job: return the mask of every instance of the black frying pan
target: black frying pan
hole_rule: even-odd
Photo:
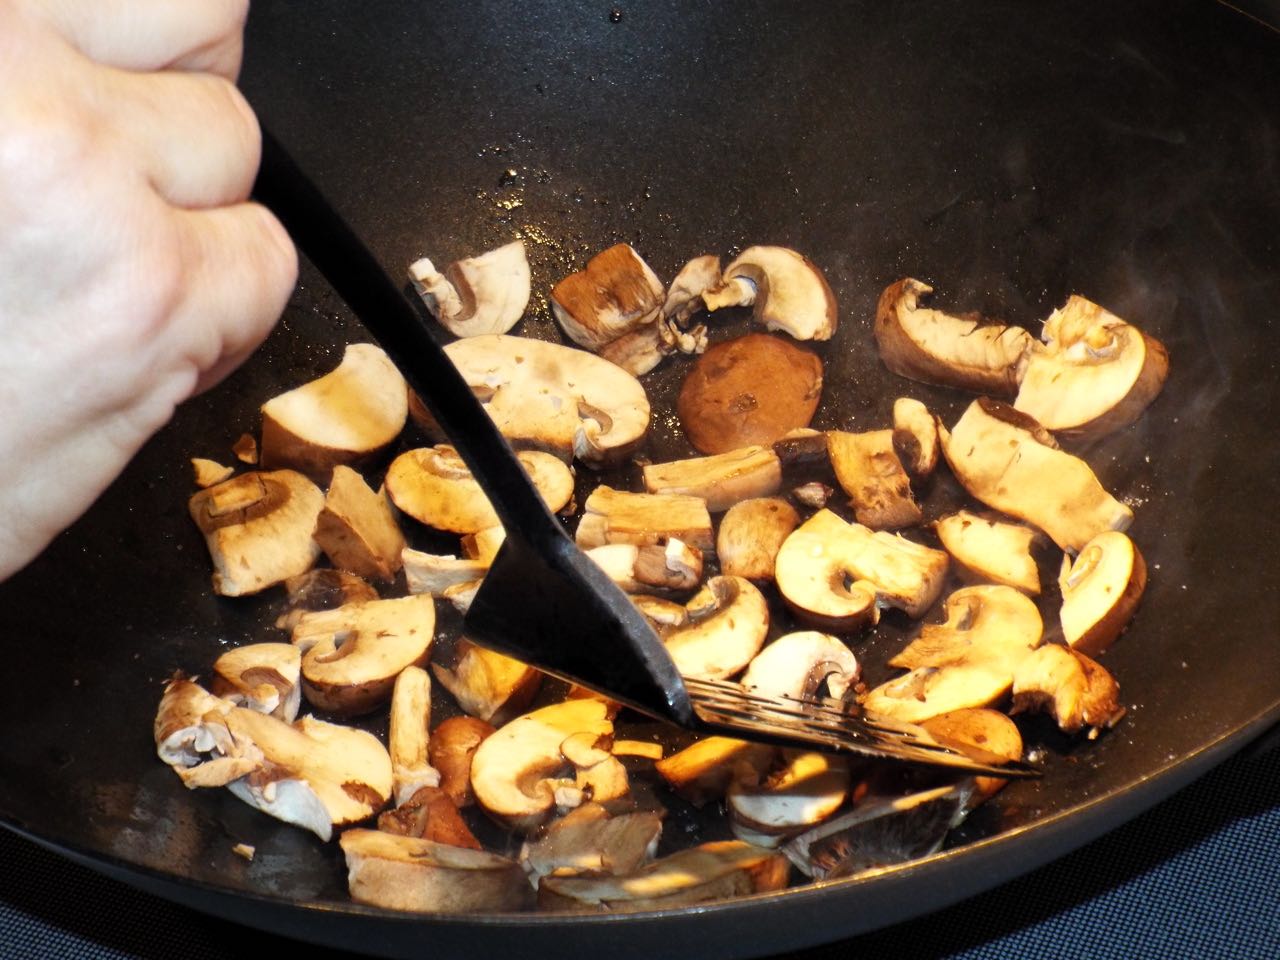
[[[190,455],[224,457],[264,398],[328,370],[361,330],[309,269],[278,331],[244,371],[182,410],[98,505],[29,569],[0,588],[7,693],[0,701],[0,821],[129,882],[210,912],[336,946],[407,956],[427,941],[442,955],[574,945],[621,955],[674,956],[696,935],[700,955],[740,956],[803,946],[894,922],[982,890],[1073,848],[1155,803],[1280,718],[1280,524],[1276,510],[1280,256],[1280,37],[1237,12],[1213,3],[641,4],[523,4],[336,2],[254,5],[243,85],[263,113],[394,271],[423,253],[444,262],[525,234],[540,293],[603,246],[626,239],[668,280],[687,257],[765,242],[796,246],[823,267],[841,304],[841,333],[822,353],[828,380],[819,425],[867,428],[886,423],[893,396],[909,391],[951,419],[969,399],[946,390],[906,385],[879,366],[869,328],[877,292],[906,273],[933,282],[943,303],[1033,325],[1074,291],[1101,302],[1165,341],[1173,359],[1167,390],[1136,426],[1086,451],[1107,484],[1137,504],[1133,534],[1151,566],[1151,583],[1135,626],[1104,659],[1121,681],[1129,717],[1095,744],[1075,745],[1032,723],[1025,732],[1047,752],[1045,780],[1013,785],[974,816],[943,854],[878,875],[679,912],[625,918],[499,917],[406,918],[349,905],[337,852],[218,793],[189,794],[153,754],[149,726],[162,681],[175,669],[204,670],[223,645],[261,638],[280,600],[219,601],[209,594],[204,547],[185,513]],[[874,679],[909,624],[892,618],[856,646]],[[661,458],[689,452],[674,421],[659,415],[648,453]],[[646,379],[657,410],[668,410],[684,369],[671,362]],[[555,336],[543,298],[518,333]],[[238,841],[258,848],[252,865],[231,854]],[[741,319],[716,329],[719,337],[746,329]],[[676,824],[711,833],[716,825],[691,819]]]

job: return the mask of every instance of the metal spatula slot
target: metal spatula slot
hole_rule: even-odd
[[[871,722],[836,701],[779,699],[758,696],[733,683],[683,680],[656,634],[621,590],[579,550],[543,502],[509,446],[402,291],[272,135],[264,129],[262,164],[253,195],[279,217],[303,253],[312,261],[384,349],[434,415],[489,498],[506,531],[506,538],[464,621],[468,637],[548,672],[586,686],[644,713],[690,729],[776,743],[921,762],[1007,777],[1037,776],[1038,772],[1023,764],[991,766],[934,743],[923,730]]]

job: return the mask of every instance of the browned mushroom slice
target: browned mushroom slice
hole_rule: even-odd
[[[1126,710],[1119,702],[1119,686],[1109,672],[1084,654],[1057,644],[1047,644],[1022,660],[1013,676],[1013,713],[1042,710],[1051,714],[1061,730],[1067,733],[1075,733],[1087,728],[1090,739],[1119,722]]]
[[[701,582],[703,573],[703,560],[701,552],[675,538],[662,545],[608,544],[587,550],[585,554],[604,570],[627,593],[662,590],[681,592],[692,590]]]
[[[399,435],[407,419],[408,389],[401,374],[383,351],[372,344],[354,344],[347,347],[339,367],[320,378],[269,400],[262,407],[261,465],[266,469],[294,468],[324,482],[337,464],[357,465],[387,448]]]
[[[606,912],[613,913],[669,909],[730,897],[777,890],[786,887],[790,866],[784,856],[740,841],[717,841],[699,845],[644,865],[632,874],[618,877],[545,877],[538,886],[538,903],[541,908],[575,912]]]
[[[858,522],[874,529],[897,529],[920,524],[922,513],[911,492],[910,480],[894,449],[894,430],[881,430],[863,433],[829,431],[827,437],[829,456],[838,481],[850,498]]]
[[[473,533],[498,525],[498,518],[482,489],[453,447],[445,445],[412,449],[395,458],[387,470],[385,485],[391,499],[399,509],[423,523],[436,529],[463,534]],[[552,512],[560,509],[572,499],[574,480],[572,471],[556,457],[539,451],[521,451],[516,456]]]
[[[485,335],[457,340],[444,349],[502,433],[517,447],[548,451],[567,463],[575,458],[596,467],[621,463],[635,450],[647,432],[650,415],[649,402],[639,381],[616,365],[583,350],[559,344],[508,335]]]
[[[799,523],[799,515],[788,502],[777,497],[745,499],[733,505],[722,517],[717,536],[716,551],[723,574],[761,582],[773,580],[776,556],[782,544]]]
[[[431,685],[429,673],[419,667],[411,665],[403,669],[395,680],[392,693],[389,722],[388,748],[393,768],[394,797],[397,804],[404,804],[423,787],[438,787],[440,782],[440,774],[429,762],[429,731],[431,716]]]
[[[732,829],[739,838],[763,847],[777,847],[787,839],[825,820],[838,810],[847,796],[850,780],[847,762],[843,757],[811,751],[783,751],[783,765],[757,784],[741,781],[730,784],[727,797]]]
[[[770,642],[753,658],[739,682],[759,695],[794,698],[813,697],[825,686],[829,697],[842,700],[860,678],[860,667],[854,654],[842,641],[828,634],[814,631],[800,631],[786,634]]]
[[[744,578],[720,576],[710,579],[686,605],[689,612],[688,623],[664,634],[663,642],[682,676],[704,679],[722,679],[740,672],[762,647],[768,630],[769,618],[767,602],[759,590]]]
[[[965,708],[938,715],[922,721],[920,725],[937,741],[980,762],[998,764],[1013,762],[1022,759],[1023,741],[1018,727],[1008,716],[996,710],[981,708]],[[992,776],[974,776],[974,791],[968,801],[968,807],[973,808],[993,795],[1008,783],[1008,779]]]
[[[1109,531],[1092,538],[1069,568],[1064,570],[1060,583],[1063,600],[1060,617],[1066,642],[1074,650],[1093,656],[1103,653],[1128,625],[1145,590],[1147,575],[1145,562],[1133,542],[1123,533]]]
[[[439,770],[441,778],[440,787],[450,798],[457,808],[462,808],[475,802],[470,785],[470,772],[472,759],[481,742],[496,731],[493,726],[477,718],[465,715],[448,718],[439,725],[430,737],[428,758],[432,766]]]
[[[441,275],[428,258],[419,259],[410,266],[409,275],[415,290],[438,321],[457,337],[507,333],[523,315],[531,294],[531,275],[523,241],[517,240],[477,256],[454,262]]]
[[[992,395],[1012,397],[1017,391],[1025,356],[1034,341],[1026,331],[1018,327],[986,322],[970,317],[952,316],[941,311],[921,306],[920,302],[933,292],[933,288],[915,279],[906,278],[891,285],[881,294],[876,312],[875,335],[883,362],[893,372],[914,380],[957,387]]]
[[[461,537],[461,547],[463,556],[469,559],[491,564],[505,538],[505,530],[500,526],[494,526]]]
[[[934,528],[941,542],[956,563],[958,571],[968,580],[1009,585],[1035,597],[1040,593],[1039,571],[1031,552],[1031,545],[1037,538],[1036,531],[1026,526],[987,518],[963,510],[936,521]]]
[[[179,677],[167,683],[152,727],[158,756],[178,774],[188,788],[221,786],[257,768],[261,759],[240,753],[224,719],[236,705],[229,700],[215,696],[190,679]]]
[[[809,260],[793,250],[774,246],[754,246],[746,249],[724,269],[722,283],[702,295],[707,309],[713,311],[732,306],[754,306],[754,319],[770,330],[781,330],[800,340],[829,340],[837,327],[837,307],[835,298],[821,270]]]
[[[1161,343],[1089,300],[1073,294],[1062,308],[1055,310],[1044,324],[1042,336],[1046,346],[1031,349],[1015,406],[1052,431],[1079,437],[1097,437],[1121,428],[1136,420],[1160,391],[1168,374],[1168,353]]]
[[[324,501],[324,493],[303,475],[291,470],[245,473],[194,494],[189,501],[189,513],[204,535],[214,566],[213,586],[216,593],[226,596],[238,596],[257,592],[311,569],[321,552],[311,535]]]
[[[451,846],[479,850],[484,848],[467,825],[449,795],[438,787],[424,785],[400,802],[399,806],[380,814],[377,821],[378,830],[400,836],[420,838]]]
[[[596,488],[586,500],[575,538],[578,546],[584,550],[612,543],[626,543],[648,545],[664,543],[677,539],[705,553],[715,551],[712,524],[706,502],[700,497],[672,494],[648,494],[627,492],[602,485]]]
[[[393,579],[401,564],[401,552],[405,546],[404,538],[394,518],[389,501],[384,492],[374,492],[357,472],[339,464],[334,470],[323,508],[317,519],[314,537],[333,565],[369,579],[387,581]]]
[[[301,696],[301,653],[295,646],[285,643],[257,643],[234,648],[220,655],[214,664],[214,677],[211,685],[213,694],[226,698],[237,705],[273,715],[290,723],[297,717]]]
[[[635,250],[627,244],[621,242],[592,257],[584,269],[565,278],[555,285],[551,293],[552,309],[563,330],[576,343],[596,352],[623,335],[656,322],[663,302],[664,290],[663,284]]]
[[[288,595],[288,609],[277,618],[276,627],[286,631],[291,631],[303,614],[309,611],[341,607],[346,604],[378,599],[379,595],[376,589],[355,574],[331,568],[316,568],[286,580],[285,585]]]
[[[303,691],[308,701],[320,709],[346,716],[367,713],[389,700],[397,676],[408,666],[423,664],[428,657],[435,630],[434,600],[427,594],[346,605],[335,610],[310,612],[302,616],[292,631],[292,642],[303,651]]]
[[[463,640],[456,647],[457,658],[453,670],[434,662],[431,667],[440,683],[448,690],[466,713],[494,726],[500,726],[527,707],[540,687],[542,673],[518,660]]]
[[[939,457],[939,443],[937,421],[921,401],[906,397],[895,400],[893,411],[893,449],[912,480],[923,480],[930,476],[935,468]]]
[[[964,708],[991,706],[1009,693],[1018,666],[1041,641],[1044,626],[1034,602],[1009,586],[973,586],[956,591],[945,600],[946,622],[923,626],[918,637],[888,662],[890,666],[905,668],[910,672],[875,687],[861,699],[867,713],[915,724],[937,715]]]
[[[373,830],[355,829],[344,832],[339,842],[347,861],[349,890],[354,901],[388,909],[430,913],[471,913],[516,911],[527,907],[533,893],[518,862],[483,850],[474,850]]]
[[[641,470],[646,491],[653,494],[685,494],[699,497],[706,501],[707,509],[713,513],[723,512],[743,499],[768,496],[778,491],[781,485],[782,470],[778,455],[769,447],[750,446],[711,456],[646,465]]]
[[[1079,551],[1101,531],[1126,529],[1133,519],[1133,511],[1106,492],[1086,462],[1059,449],[1053,439],[1035,420],[998,401],[980,398],[972,403],[951,431],[941,431],[943,451],[954,474],[970,494],[992,508],[1028,522],[1042,530],[1064,550]]]
[[[755,743],[722,736],[709,736],[655,763],[655,769],[671,789],[696,806],[722,798],[733,781],[740,780],[757,783],[774,764],[778,749],[768,744]]]
[[[195,483],[199,488],[203,489],[225,481],[233,475],[235,468],[221,464],[216,461],[205,458],[191,458],[191,463],[193,470]]]
[[[402,552],[402,562],[408,591],[413,594],[429,594],[442,597],[448,589],[460,585],[482,581],[489,568],[489,562],[462,558],[446,555],[429,554],[406,547]]]
[[[521,849],[520,859],[527,873],[534,882],[547,875],[615,875],[632,873],[653,856],[662,830],[662,814],[653,810],[613,815],[600,803],[588,802],[547,825],[535,840],[527,841]]]

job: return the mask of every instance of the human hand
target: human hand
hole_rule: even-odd
[[[282,227],[266,209],[246,201],[257,167],[261,140],[254,115],[235,87],[247,0],[0,0],[0,389],[0,580],[19,569],[83,512],[184,399],[216,382],[253,352],[280,314],[296,280],[296,252]]]

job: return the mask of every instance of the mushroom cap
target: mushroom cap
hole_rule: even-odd
[[[730,507],[722,517],[717,535],[716,552],[723,574],[738,576],[755,581],[771,581],[774,577],[776,557],[783,543],[799,523],[799,514],[786,500],[775,497],[743,499]]]
[[[441,275],[425,257],[412,264],[409,270],[411,282],[434,317],[455,336],[468,337],[485,334],[502,334],[511,329],[524,313],[531,295],[531,274],[523,240],[519,239],[479,255],[454,262]]]
[[[736,280],[747,280],[755,290],[745,296],[737,295],[727,302],[710,292],[703,297],[708,309],[754,302],[754,319],[770,330],[781,330],[800,340],[829,340],[837,327],[837,307],[834,295],[821,270],[804,256],[788,248],[762,245],[747,248],[724,269],[723,277],[726,287]]]
[[[682,676],[703,679],[722,679],[740,672],[759,651],[768,632],[769,616],[767,602],[758,589],[747,580],[739,577],[719,576],[710,579],[686,605],[690,615],[688,623],[667,633],[662,641]]]
[[[1129,537],[1117,531],[1105,531],[1088,542],[1061,579],[1062,604],[1060,618],[1066,643],[1073,649],[1095,657],[1105,651],[1128,625],[1145,590],[1147,575],[1145,561]]]
[[[1121,428],[1136,420],[1160,391],[1168,373],[1168,353],[1161,343],[1098,305],[1075,294],[1046,320],[1042,335],[1047,346],[1031,349],[1014,407],[1039,421],[1046,429],[1078,437],[1097,437]]]
[[[1074,733],[1088,727],[1090,738],[1095,737],[1100,730],[1112,728],[1127,711],[1119,703],[1119,687],[1112,675],[1100,665],[1080,652],[1058,644],[1046,644],[1022,660],[1014,674],[1012,685],[1013,701],[1011,712],[1016,713],[1042,709],[1050,712],[1063,732]]]
[[[596,351],[640,327],[655,323],[665,296],[662,282],[634,249],[626,243],[619,243],[593,256],[583,270],[572,274],[557,283],[551,292],[552,309],[563,330],[573,341],[591,350]]]
[[[504,335],[485,335],[458,340],[444,349],[470,387],[476,392],[500,431],[514,444],[548,451],[567,462],[575,457],[592,466],[616,463],[626,458],[640,443],[648,428],[651,407],[639,381],[616,365],[584,351],[554,343]]]

